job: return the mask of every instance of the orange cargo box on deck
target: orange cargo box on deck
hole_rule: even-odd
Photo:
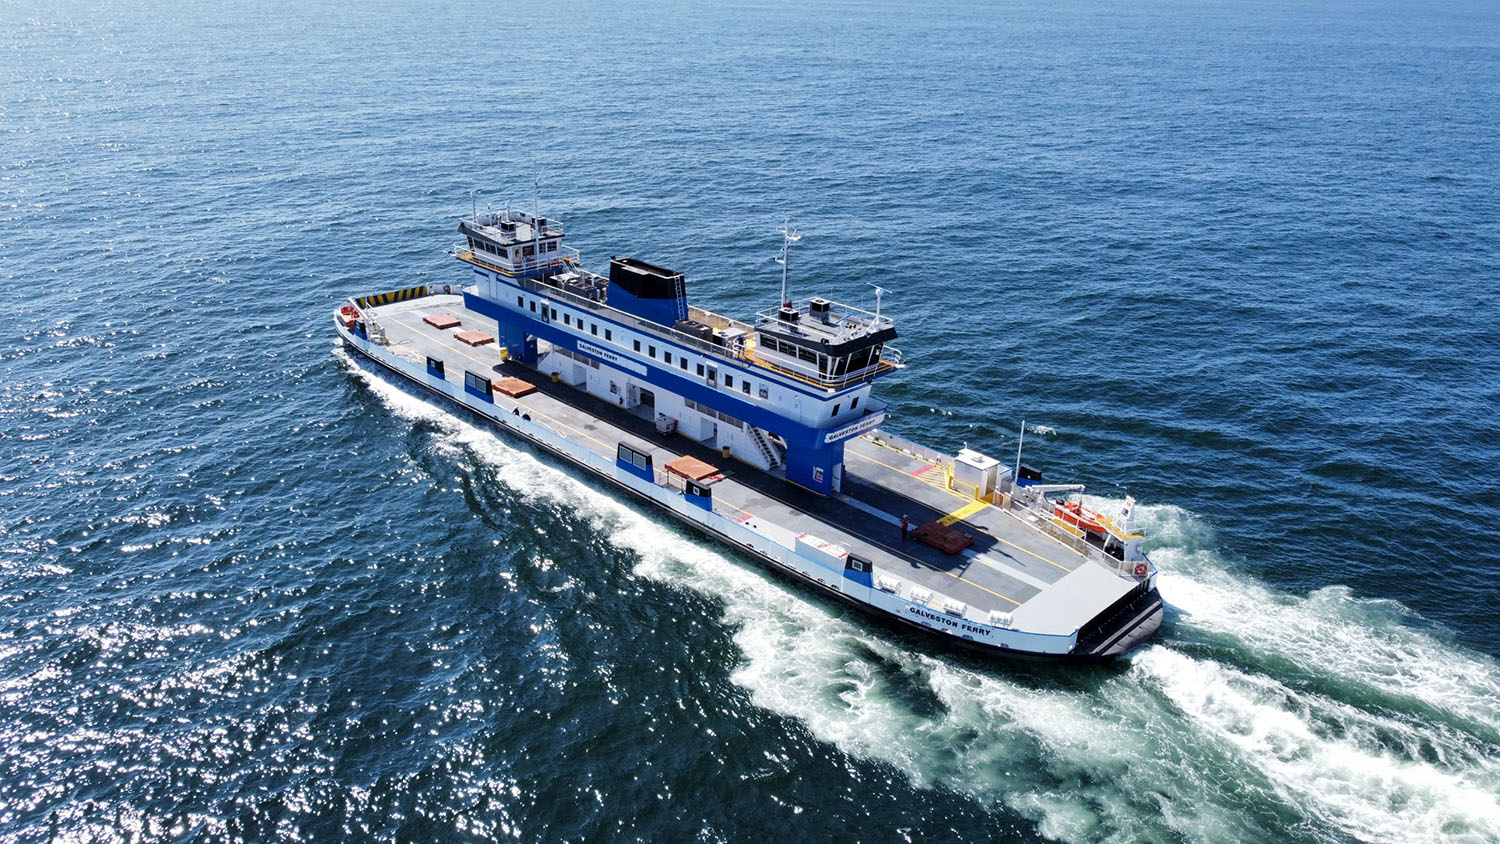
[[[454,337],[461,342],[474,347],[495,342],[493,336],[480,331],[472,329],[456,333]]]
[[[665,464],[666,469],[691,480],[700,481],[718,473],[718,469],[714,466],[691,456],[681,456]]]
[[[461,320],[457,317],[448,313],[438,313],[424,317],[423,321],[429,325],[440,330],[445,330],[457,327],[461,325]]]
[[[937,521],[930,521],[916,528],[912,534],[914,538],[949,555],[956,554],[973,544],[973,537],[967,534],[944,525]]]
[[[500,380],[493,385],[493,389],[508,397],[519,398],[530,394],[536,391],[536,387],[532,384],[519,378],[507,377]]]

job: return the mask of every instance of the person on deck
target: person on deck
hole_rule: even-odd
[[[901,539],[903,542],[907,541],[909,532],[909,526],[910,524],[908,515],[903,515],[900,522],[901,534]]]

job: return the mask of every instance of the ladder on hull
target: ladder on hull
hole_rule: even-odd
[[[749,432],[751,440],[755,445],[765,463],[767,469],[773,469],[781,465],[780,453],[776,446],[768,440],[763,430],[747,424],[746,428]]]

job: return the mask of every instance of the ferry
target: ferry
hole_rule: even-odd
[[[774,305],[743,321],[689,304],[684,273],[631,257],[611,257],[607,275],[586,270],[557,220],[509,208],[462,218],[450,256],[465,266],[452,281],[354,295],[333,309],[336,332],[348,348],[404,381],[456,404],[593,478],[744,553],[794,581],[884,619],[959,646],[1004,656],[1087,661],[1118,659],[1152,636],[1162,623],[1163,605],[1130,497],[1111,515],[1048,496],[1081,493],[1080,485],[1044,483],[1041,472],[1016,460],[1014,465],[970,448],[948,455],[883,429],[889,406],[873,393],[877,380],[904,367],[894,320],[882,310],[877,286],[873,312],[820,297],[795,302],[787,293],[787,257],[798,233],[782,227],[781,294]]]

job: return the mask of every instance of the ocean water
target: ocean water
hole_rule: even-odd
[[[11,841],[1373,841],[1500,841],[1500,493],[1500,7],[1486,2],[875,2],[727,4],[177,3],[0,3],[0,667],[0,839]],[[1137,497],[1172,613],[1158,639],[1113,668],[1018,666],[980,659],[874,625],[365,370],[337,348],[329,312],[346,295],[466,277],[444,253],[474,190],[479,206],[519,202],[561,219],[593,269],[624,253],[685,270],[694,301],[742,317],[775,300],[777,225],[788,218],[806,235],[791,257],[792,293],[871,303],[879,283],[911,366],[883,383],[893,431],[949,451],[966,444],[1008,458],[1027,419],[1027,460],[1109,502]]]

